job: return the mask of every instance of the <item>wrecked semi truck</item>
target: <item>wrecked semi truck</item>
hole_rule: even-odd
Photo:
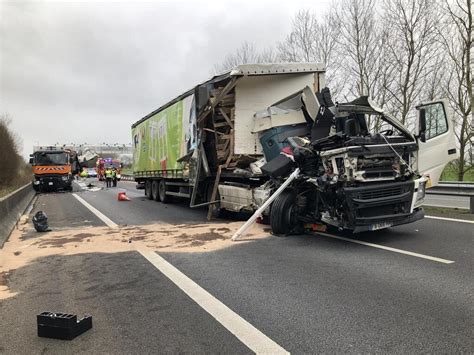
[[[294,63],[290,64],[252,64],[242,65],[200,84],[131,125],[134,150],[133,165],[135,180],[145,185],[145,193],[148,198],[166,203],[175,197],[189,198],[191,207],[209,205],[209,215],[218,213],[222,210],[251,212],[257,210],[281,185],[291,174],[292,180],[285,189],[261,215],[269,217],[274,234],[297,233],[316,224],[324,223],[356,232],[381,229],[418,220],[423,217],[422,204],[426,187],[436,185],[445,164],[457,156],[452,124],[448,116],[446,103],[441,100],[420,105],[417,131],[414,135],[396,119],[375,106],[366,96],[347,103],[334,103],[325,83],[323,66],[315,63]]]
[[[33,168],[33,178],[32,185],[35,191],[39,192],[48,191],[57,191],[59,190],[72,191],[72,183],[75,174],[79,173],[80,167],[76,152],[69,149],[59,149],[55,147],[41,147],[32,153],[29,161]]]
[[[265,189],[258,189],[270,178],[262,173],[259,167],[262,163],[263,153],[258,134],[253,133],[255,111],[266,107],[278,100],[309,85],[316,92],[324,87],[324,68],[320,65],[312,63],[303,64],[243,65],[200,84],[159,108],[132,125],[133,159],[134,180],[145,185],[145,193],[149,198],[166,203],[177,197],[190,198],[190,207],[209,203],[216,215],[221,209],[236,211],[252,211],[271,193]],[[302,124],[288,124],[294,135],[302,133]],[[285,138],[280,136],[281,142]]]

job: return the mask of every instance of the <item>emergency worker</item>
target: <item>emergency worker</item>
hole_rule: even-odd
[[[112,170],[112,175],[113,187],[117,187],[117,170],[114,166]]]
[[[107,167],[105,171],[106,185],[107,188],[111,187],[112,185],[113,172],[111,168],[109,167]]]

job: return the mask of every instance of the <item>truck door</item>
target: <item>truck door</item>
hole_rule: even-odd
[[[453,122],[451,118],[448,114],[448,103],[444,100],[438,100],[432,102],[424,103],[417,107],[419,114],[421,109],[425,109],[426,125],[425,142],[418,140],[419,147],[418,154],[418,169],[420,173],[428,177],[427,188],[437,185],[443,170],[447,163],[459,157],[456,145]]]

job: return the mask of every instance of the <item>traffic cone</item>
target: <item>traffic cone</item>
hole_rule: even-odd
[[[126,192],[119,192],[118,195],[118,201],[130,201],[130,199],[126,196]]]

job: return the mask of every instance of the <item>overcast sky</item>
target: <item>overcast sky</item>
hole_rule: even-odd
[[[75,143],[101,144],[130,143],[130,124],[212,75],[214,65],[247,40],[260,48],[267,47],[283,39],[290,29],[292,16],[298,9],[307,8],[324,12],[331,0],[245,1],[175,1],[171,2],[107,1],[0,1],[0,113],[8,113],[13,121],[12,127],[23,140],[23,156],[30,154],[34,144]]]

